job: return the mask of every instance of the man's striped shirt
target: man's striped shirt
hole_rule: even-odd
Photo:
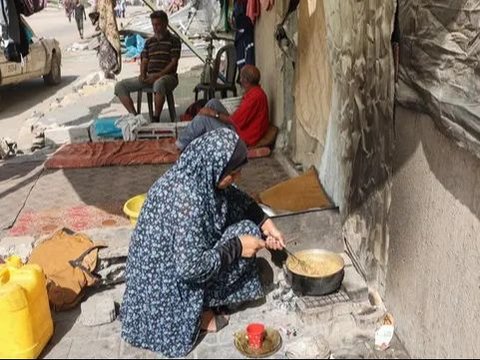
[[[155,37],[149,38],[146,42],[141,55],[142,59],[145,58],[149,60],[148,64],[147,73],[149,74],[161,72],[172,60],[172,58],[179,58],[181,51],[181,43],[178,37],[175,36],[168,32],[166,37],[160,40]]]

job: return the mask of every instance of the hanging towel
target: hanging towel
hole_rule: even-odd
[[[260,15],[261,8],[260,4],[260,0],[248,0],[247,4],[246,11],[247,16],[251,19],[252,23],[255,24],[256,20]]]

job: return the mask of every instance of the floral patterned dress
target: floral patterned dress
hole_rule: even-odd
[[[185,150],[176,164],[152,186],[148,194],[131,241],[127,263],[126,288],[121,311],[122,337],[133,346],[149,349],[170,357],[184,356],[191,351],[198,337],[202,312],[207,307],[236,304],[258,299],[264,296],[254,259],[237,259],[227,266],[223,264],[218,249],[236,237],[245,234],[261,237],[258,225],[247,218],[246,213],[253,200],[249,196],[232,186],[225,190],[220,190],[216,187],[238,141],[238,136],[230,129],[219,129],[208,133],[192,142]]]

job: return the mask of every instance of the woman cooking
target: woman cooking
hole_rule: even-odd
[[[262,248],[277,250],[284,248],[283,236],[252,199],[232,185],[240,174],[240,169],[247,161],[247,148],[234,132],[225,128],[212,131],[192,142],[185,150],[175,165],[153,185],[148,194],[131,241],[126,269],[126,288],[122,308],[122,337],[129,343],[137,347],[146,348],[170,357],[181,357],[189,353],[195,344],[200,331],[217,331],[228,322],[227,317],[215,312],[217,308],[255,300],[264,296],[257,271],[254,256]],[[261,240],[262,232],[267,241]]]

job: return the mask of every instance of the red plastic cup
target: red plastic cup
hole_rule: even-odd
[[[249,343],[249,346],[253,349],[259,349],[262,347],[265,336],[265,327],[263,324],[257,323],[252,323],[247,326],[246,330]]]

